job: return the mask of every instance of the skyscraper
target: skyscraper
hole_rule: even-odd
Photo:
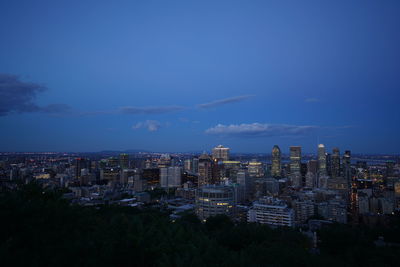
[[[291,146],[290,149],[290,172],[291,174],[298,173],[300,174],[301,168],[301,147],[299,146]]]
[[[340,155],[339,148],[333,148],[333,153],[331,159],[332,157],[332,165],[331,174],[333,178],[336,178],[340,176]]]
[[[221,145],[218,146],[212,149],[212,156],[215,160],[216,159],[224,161],[228,161],[229,159],[229,153],[230,149]]]
[[[179,187],[181,184],[182,167],[168,167],[166,168],[160,168],[160,184],[162,188]]]
[[[271,175],[274,177],[280,177],[281,175],[281,152],[279,146],[275,145],[272,150],[272,160]]]
[[[318,169],[318,173],[320,176],[325,175],[327,175],[326,160],[326,154],[325,147],[323,144],[319,144],[318,147],[318,165],[319,163]]]
[[[192,159],[192,169],[193,173],[198,173],[199,169],[199,159],[196,157]]]
[[[346,150],[344,155],[343,158],[343,177],[344,177],[350,186],[351,183],[351,175],[352,177],[351,172],[351,152],[348,150]],[[351,188],[351,186],[348,187]]]
[[[75,176],[77,179],[81,177],[81,171],[82,169],[86,169],[88,164],[87,160],[84,158],[77,158],[75,162],[75,168],[76,166],[75,172]]]
[[[198,168],[199,176],[198,182],[200,186],[208,184],[210,184],[212,179],[212,160],[210,156],[204,153],[199,158]]]
[[[185,159],[184,162],[184,171],[188,171],[191,172],[193,171],[192,164],[192,159]]]
[[[129,167],[129,155],[124,153],[122,153],[121,155],[120,153],[119,164],[121,169],[128,169]]]

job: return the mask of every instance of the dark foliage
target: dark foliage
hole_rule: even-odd
[[[3,266],[322,266],[386,266],[395,265],[400,250],[396,247],[374,248],[373,241],[377,235],[383,234],[371,230],[337,225],[321,230],[321,255],[310,254],[310,243],[304,235],[292,229],[286,228],[272,229],[266,226],[253,224],[234,224],[225,216],[212,217],[203,225],[195,215],[188,213],[172,223],[166,214],[152,209],[141,210],[116,206],[107,206],[99,208],[88,208],[70,205],[66,200],[62,199],[60,192],[44,191],[36,185],[31,184],[11,192],[3,192],[0,197],[1,226],[0,231],[0,259]]]

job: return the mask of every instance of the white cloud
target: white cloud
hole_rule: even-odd
[[[147,120],[144,122],[139,122],[131,127],[135,130],[139,129],[144,128],[151,132],[153,132],[157,131],[161,127],[161,123],[155,120]]]
[[[293,136],[304,135],[319,127],[316,126],[302,126],[282,124],[276,124],[254,123],[248,124],[235,124],[227,125],[219,124],[214,127],[207,129],[205,133],[214,135],[235,136],[243,137],[266,136],[268,137],[273,136]]]

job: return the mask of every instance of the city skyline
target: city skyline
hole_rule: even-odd
[[[330,152],[334,146],[357,153],[397,154],[400,150],[398,135],[400,128],[397,106],[399,82],[400,38],[398,34],[400,3],[396,1],[371,1],[355,2],[339,1],[334,3],[262,2],[243,3],[230,1],[193,3],[174,1],[167,3],[91,2],[14,1],[0,4],[0,34],[7,37],[7,41],[0,43],[0,121],[0,146],[2,151],[46,151],[91,152],[110,150],[142,149],[152,151],[178,152],[197,151],[223,144],[231,148],[232,153],[269,153],[274,144],[278,144],[283,153],[288,153],[290,146],[301,146],[304,153],[315,153],[317,144],[323,143]]]

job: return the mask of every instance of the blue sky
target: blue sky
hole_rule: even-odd
[[[324,143],[329,150],[336,145],[343,151],[348,148],[356,153],[398,153],[400,149],[400,122],[398,109],[400,93],[400,1],[40,1],[24,1],[15,0],[0,2],[0,123],[0,151],[88,151],[138,149],[157,151],[203,151],[221,143],[232,148],[232,152],[270,152],[274,144],[278,144],[285,153],[290,145],[302,145],[305,152],[314,152],[318,143]]]

